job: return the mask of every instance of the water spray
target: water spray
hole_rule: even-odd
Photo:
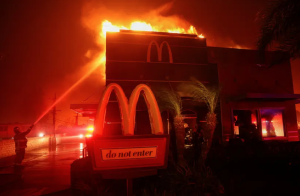
[[[103,56],[102,58],[101,56],[100,62],[95,65],[84,75],[76,82],[67,90],[57,99],[56,100],[52,105],[43,112],[39,118],[35,121],[33,125],[34,125],[40,121],[52,108],[64,98],[76,87],[81,83],[93,72],[101,65],[104,63],[105,63],[105,56]]]

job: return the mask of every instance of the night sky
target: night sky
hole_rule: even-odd
[[[61,94],[81,76],[81,70],[88,61],[84,54],[90,49],[101,50],[94,42],[95,36],[89,29],[83,27],[81,20],[83,6],[90,1],[78,0],[50,0],[46,1],[36,0],[0,0],[0,51],[4,56],[0,63],[0,123],[15,122],[33,122],[52,101],[55,93]],[[237,45],[248,48],[253,48],[259,32],[259,24],[256,20],[256,14],[268,4],[266,0],[189,0],[176,0],[171,8],[165,15],[177,15],[188,21],[196,27],[198,31],[204,34],[209,45],[223,47]],[[149,1],[133,0],[106,0],[93,3],[98,6],[104,6],[109,10],[125,14],[138,16],[143,13],[154,9],[170,1],[153,0]],[[98,82],[99,73],[95,73],[82,84],[62,102],[56,108],[63,110],[58,115],[59,119],[64,120],[69,117],[76,116],[68,109],[70,103],[80,103],[86,98],[97,90],[102,85]],[[300,93],[300,88],[298,80],[295,84],[295,93]],[[294,65],[294,75],[300,72],[299,68]]]

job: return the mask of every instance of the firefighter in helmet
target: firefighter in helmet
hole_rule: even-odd
[[[25,132],[21,132],[19,127],[15,127],[14,129],[15,137],[14,135],[15,147],[16,157],[15,161],[15,165],[21,165],[22,162],[24,158],[25,153],[25,149],[27,146],[27,141],[26,136],[32,129],[34,125],[33,125],[29,127],[29,129]]]

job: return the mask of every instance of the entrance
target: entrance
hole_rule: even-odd
[[[255,137],[259,138],[260,136],[257,125],[258,120],[257,110],[233,110],[233,125],[234,135],[237,137],[246,140]]]
[[[186,110],[182,112],[183,119],[184,123],[185,133],[185,148],[190,148],[192,146],[193,136],[193,132],[197,130],[197,126],[196,128],[197,122],[197,113],[191,110]]]

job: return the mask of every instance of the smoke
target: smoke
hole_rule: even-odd
[[[178,9],[175,14],[181,10],[186,12],[181,14],[186,16],[190,13],[194,13],[193,21],[197,22],[198,13],[203,13],[201,19],[207,22],[206,27],[199,23],[197,28],[200,35],[199,26],[206,30],[211,26],[215,27],[220,25],[207,21],[211,17],[220,17],[215,13],[207,14],[204,9],[217,12],[221,10],[209,9],[188,5],[184,0],[179,7],[173,2],[158,6],[162,1],[78,1],[66,0],[40,1],[36,0],[32,3],[24,3],[17,7],[10,1],[6,0],[5,4],[1,1],[0,9],[3,15],[0,19],[1,24],[0,49],[4,56],[0,64],[0,72],[1,92],[0,103],[1,107],[0,114],[0,122],[34,122],[39,115],[49,106],[53,103],[54,94],[61,95],[96,63],[98,58],[105,50],[105,40],[101,34],[103,20],[108,20],[116,25],[129,27],[132,21],[143,21],[151,24],[162,30],[177,28],[188,29],[191,24],[182,17],[169,13],[173,12],[176,5]],[[76,115],[69,109],[70,103],[80,103],[104,85],[105,67],[100,67],[62,101],[56,108],[62,111],[57,113],[57,118],[62,120]],[[232,41],[221,36],[212,36],[209,31],[203,34],[207,39],[208,45],[230,47],[237,45]],[[99,99],[99,93],[86,101],[87,102]],[[51,116],[46,122],[51,123]],[[187,5],[185,10],[182,5]],[[227,10],[222,7],[221,11]],[[215,33],[220,31],[216,28]]]
[[[129,28],[132,22],[138,21],[140,22],[144,22],[151,25],[154,29],[161,31],[167,31],[171,29],[189,29],[191,25],[190,23],[176,15],[166,15],[168,11],[172,8],[174,2],[167,3],[155,9],[151,9],[144,12],[140,12],[128,13],[125,9],[121,9],[116,8],[113,10],[108,9],[105,5],[95,1],[89,1],[83,6],[82,13],[82,17],[81,22],[83,27],[88,30],[94,41],[98,47],[90,49],[86,52],[85,56],[91,60],[91,62],[96,63],[97,59],[105,52],[105,34],[103,31],[103,21],[109,21],[114,25],[120,27],[124,27]],[[101,78],[104,79],[105,77],[105,67],[101,67]]]
[[[106,20],[110,21],[114,25],[119,26],[123,26],[129,28],[132,22],[136,21],[143,22],[150,24],[154,27],[160,31],[166,31],[169,29],[176,29],[180,28],[185,29],[190,29],[191,24],[182,18],[176,15],[167,15],[168,11],[172,8],[173,2],[165,4],[157,8],[153,9],[149,9],[145,11],[137,11],[130,13],[125,9],[118,10],[116,7],[114,10],[109,9],[104,5],[93,1],[85,4],[83,8],[82,15],[82,23],[83,27],[87,28],[94,37],[96,42],[103,48],[106,40],[101,37],[102,27],[102,22]],[[138,10],[140,9],[136,8]]]
[[[232,39],[227,37],[228,38],[222,37],[216,37],[216,38],[210,35],[209,34],[207,38],[206,36],[207,44],[207,46],[216,47],[232,48],[241,49],[255,49],[255,46],[252,47],[248,45],[242,45],[238,44],[233,40]]]

